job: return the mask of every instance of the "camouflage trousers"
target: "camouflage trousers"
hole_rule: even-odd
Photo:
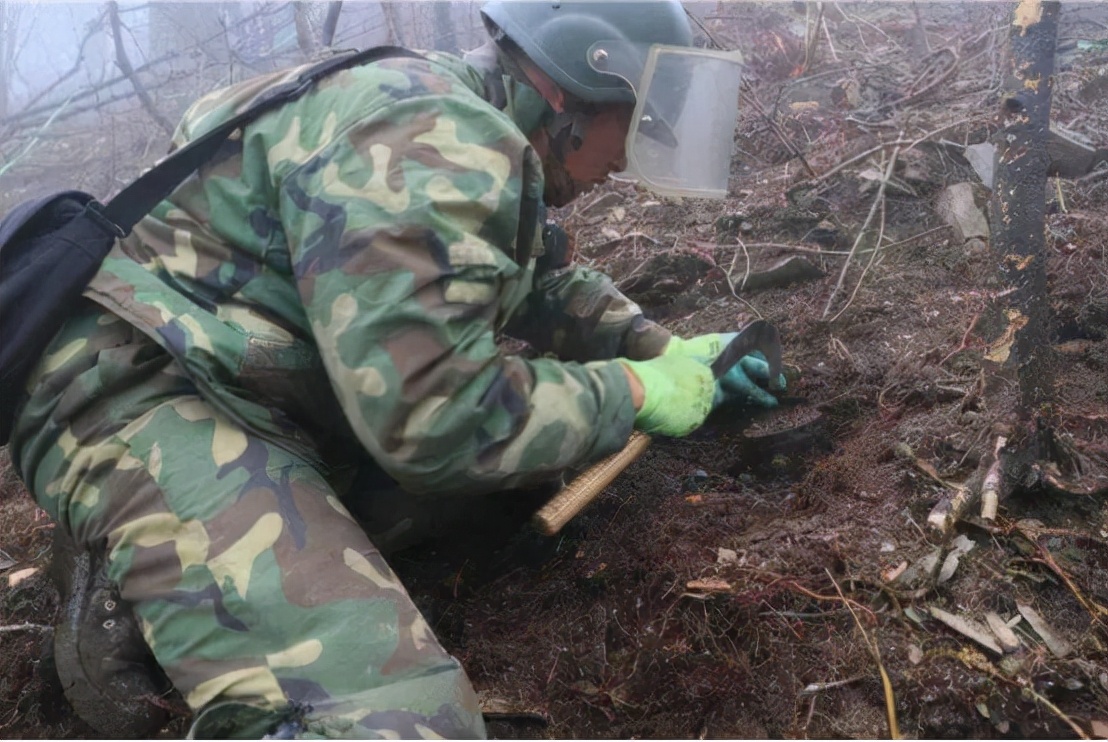
[[[258,732],[237,727],[221,709],[235,707],[279,713],[293,707],[303,715],[305,737],[484,737],[485,731],[473,689],[458,662],[443,649],[394,573],[318,471],[285,448],[257,438],[211,408],[172,359],[138,331],[109,313],[91,308],[69,322],[52,342],[10,443],[14,462],[39,503],[79,545],[108,549],[109,575],[131,603],[154,656],[198,716],[196,726],[219,737]]]

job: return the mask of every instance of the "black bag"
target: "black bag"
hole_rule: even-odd
[[[18,205],[0,221],[0,446],[8,443],[16,412],[28,377],[48,345],[72,311],[117,238],[128,235],[133,226],[215,153],[231,133],[268,111],[299,97],[321,78],[342,69],[391,56],[423,57],[399,47],[382,46],[326,59],[287,83],[270,89],[243,112],[183,147],[139,177],[104,205],[81,191],[63,191]]]

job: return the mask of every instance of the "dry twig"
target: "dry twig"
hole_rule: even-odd
[[[876,663],[881,677],[885,700],[887,722],[889,729],[889,737],[896,740],[901,738],[899,731],[896,713],[895,698],[889,677],[882,662],[878,645],[869,635],[842,592],[841,588],[829,571],[824,569],[840,597],[850,610],[852,616],[866,643],[867,647]]]
[[[49,632],[53,631],[53,627],[47,625],[43,625],[30,623],[23,623],[14,625],[0,626],[0,633],[11,633],[23,631],[34,631]]]
[[[893,150],[884,173],[876,196],[869,212],[859,231],[834,288],[829,297],[821,318],[826,319],[836,296],[842,286],[851,262],[863,237],[879,206],[884,203],[884,196],[887,185],[893,173],[899,152],[899,146]],[[832,319],[837,319],[850,304],[849,300],[841,311]],[[879,241],[874,245],[874,255],[880,246]]]

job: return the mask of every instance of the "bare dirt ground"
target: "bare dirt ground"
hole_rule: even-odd
[[[591,507],[552,539],[517,526],[493,528],[399,554],[393,561],[442,640],[460,658],[487,702],[495,736],[532,738],[889,737],[891,719],[907,738],[1105,737],[1108,733],[1108,504],[1104,498],[1027,489],[1004,501],[994,522],[970,514],[942,538],[927,517],[990,454],[997,417],[980,395],[984,341],[976,328],[996,281],[996,263],[985,241],[969,239],[945,223],[937,206],[946,187],[968,182],[982,206],[988,196],[964,151],[994,133],[1010,5],[991,4],[828,4],[819,25],[808,6],[725,4],[704,25],[719,44],[744,49],[750,65],[731,197],[721,203],[658,199],[624,184],[609,185],[558,216],[577,242],[580,261],[610,274],[652,317],[681,335],[730,330],[760,316],[780,327],[790,387],[780,409],[766,413],[725,408],[686,440],[657,440]],[[1108,461],[1108,176],[1103,171],[1049,183],[1048,244],[1058,420],[1089,461]],[[51,527],[10,475],[0,496],[0,547],[11,560],[1,571],[40,570],[15,586],[0,587],[0,626],[39,626],[0,633],[0,731],[4,736],[81,737],[92,733],[68,711],[44,656],[56,599],[44,578]],[[1103,7],[1066,5],[1060,27],[1053,120],[1102,148],[1108,145],[1108,17]],[[1000,646],[1003,629],[985,629],[989,614],[1010,626],[1018,649]],[[892,153],[898,158],[880,209],[873,206]],[[164,734],[179,736],[188,720],[179,718]],[[781,284],[780,271],[796,271],[793,283]],[[854,260],[845,258],[863,232]]]

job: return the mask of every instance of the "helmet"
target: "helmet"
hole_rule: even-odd
[[[480,11],[492,38],[503,47],[507,40],[573,98],[585,104],[634,103],[636,107],[627,141],[628,170],[622,175],[665,195],[725,196],[738,109],[741,56],[736,52],[722,52],[695,48],[689,20],[679,0],[491,0]]]
[[[541,2],[513,0],[495,0],[482,7],[481,14],[494,40],[501,34],[519,47],[522,52],[562,88],[583,101],[591,103],[635,103],[636,97],[631,84],[620,77],[597,70],[589,61],[593,45],[599,41],[619,43],[620,49],[638,58],[621,60],[621,68],[642,70],[646,51],[654,44],[684,47],[692,47],[693,39],[687,16],[678,0],[598,2],[594,0],[571,0],[564,2]]]

